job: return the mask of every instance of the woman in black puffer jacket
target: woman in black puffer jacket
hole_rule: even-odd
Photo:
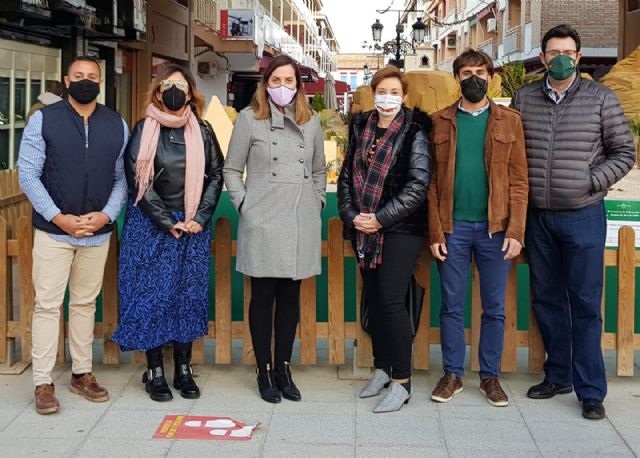
[[[403,73],[391,66],[376,73],[371,83],[375,98],[376,110],[356,115],[350,124],[349,147],[338,181],[338,199],[340,215],[345,225],[344,236],[352,241],[362,275],[373,346],[375,370],[373,378],[360,392],[360,398],[377,396],[385,386],[391,386],[389,394],[377,404],[373,412],[386,412],[398,410],[411,398],[411,361],[413,332],[409,315],[405,302],[415,264],[426,239],[427,227],[427,192],[431,171],[432,158],[428,140],[431,127],[430,117],[419,110],[411,110],[402,106],[407,94],[408,82]]]

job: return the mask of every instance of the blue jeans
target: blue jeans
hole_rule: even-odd
[[[540,328],[547,356],[544,368],[546,381],[563,386],[573,385],[579,400],[588,399],[602,400],[606,397],[607,383],[601,345],[602,326],[601,303],[603,288],[604,251],[606,232],[606,219],[604,204],[601,202],[582,209],[565,211],[552,211],[531,209],[528,214],[526,234],[526,248],[530,270],[534,312]]]
[[[481,300],[483,311],[481,322],[481,332],[479,348],[480,378],[498,377],[504,339],[505,303],[505,296],[508,273],[511,262],[504,259],[505,253],[501,251],[504,240],[504,233],[489,235],[487,222],[474,222],[454,221],[453,234],[445,235],[448,254],[444,262],[438,264],[441,279],[442,303],[440,317],[441,343],[444,371],[462,377],[466,347],[464,335],[464,308],[472,253],[475,258],[479,273]]]

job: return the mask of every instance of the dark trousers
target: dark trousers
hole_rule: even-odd
[[[251,277],[251,298],[249,310],[249,320],[252,342],[258,366],[263,366],[273,363],[271,348],[273,329],[275,336],[275,364],[277,368],[285,362],[290,362],[300,311],[299,306],[300,280],[296,280],[281,278],[263,278]],[[274,300],[275,302],[275,315],[274,312]]]
[[[544,367],[546,380],[562,386],[573,386],[579,399],[604,399],[607,391],[607,382],[601,346],[602,325],[601,304],[603,289],[604,252],[606,232],[606,219],[604,204],[600,203],[582,209],[567,211],[552,211],[531,209],[528,214],[526,234],[526,248],[530,271],[533,300],[533,309],[540,328],[547,356]]]
[[[464,333],[464,308],[469,276],[469,270],[472,253],[475,259],[479,275],[482,312],[479,349],[480,378],[498,377],[504,342],[505,296],[508,273],[511,262],[504,260],[505,253],[501,251],[504,240],[504,233],[489,235],[488,222],[472,222],[454,221],[453,233],[445,236],[447,250],[446,261],[438,263],[441,280],[441,293],[442,301],[440,317],[441,339],[444,371],[462,377],[466,348]]]
[[[375,269],[361,269],[366,302],[368,309],[375,367],[386,371],[395,379],[405,379],[411,376],[412,343],[413,337],[409,315],[406,304],[406,298],[412,273],[424,241],[423,236],[390,233],[385,235],[382,256],[382,263]]]

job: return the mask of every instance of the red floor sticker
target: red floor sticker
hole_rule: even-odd
[[[260,424],[248,425],[227,417],[196,416],[170,415],[164,418],[153,437],[155,439],[183,439],[206,440],[239,441],[246,441],[251,440],[253,432]]]

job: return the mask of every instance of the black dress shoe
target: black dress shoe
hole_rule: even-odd
[[[605,409],[602,402],[598,400],[592,399],[584,399],[583,402],[582,412],[582,416],[586,419],[595,420],[599,420],[605,418]]]
[[[283,397],[288,400],[297,401],[301,401],[301,393],[294,383],[292,379],[289,362],[284,363],[276,366],[275,373],[275,377],[276,385],[281,392]]]
[[[527,393],[527,397],[534,399],[548,399],[553,397],[559,394],[568,394],[574,391],[573,390],[572,386],[561,386],[547,381],[543,381],[542,383],[530,387]]]

